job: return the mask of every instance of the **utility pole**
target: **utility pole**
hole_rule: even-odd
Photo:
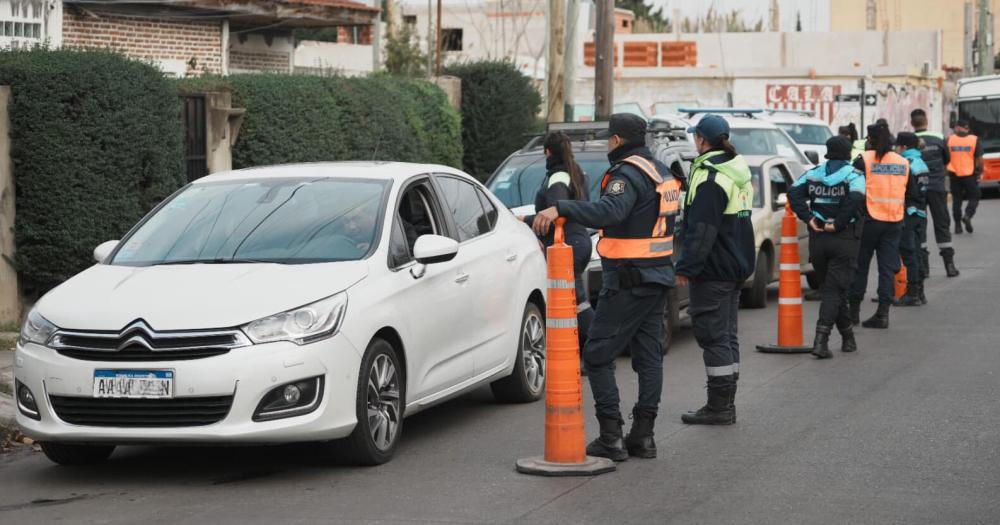
[[[382,12],[380,11],[373,21],[372,32],[372,57],[373,61],[372,72],[378,72],[381,68],[381,24]],[[381,4],[380,0],[373,0],[373,6],[377,9],[381,9]]]
[[[977,75],[985,75],[992,74],[993,68],[992,41],[992,30],[989,25],[992,17],[989,11],[989,0],[980,0],[979,5],[979,19],[977,40],[978,62]]]
[[[769,10],[769,31],[774,32],[780,32],[780,19],[779,0],[771,0]]]
[[[433,0],[428,0],[427,19],[426,49],[427,57],[427,74],[432,75],[434,70],[433,65],[433,61],[435,54],[432,47],[433,33]]]
[[[973,75],[975,61],[973,48],[974,32],[973,27],[974,13],[973,4],[967,1],[964,5],[964,36],[963,45],[964,56],[963,54],[964,64],[963,75],[968,77]]]
[[[866,11],[866,30],[873,31],[877,29],[877,7],[876,0],[867,0]]]
[[[384,15],[386,27],[386,37],[392,39],[395,35],[395,0],[385,0],[385,10]]]
[[[564,61],[564,120],[569,121],[575,120],[573,113],[574,98],[576,79],[577,37],[577,24],[579,16],[579,0],[568,0],[566,20],[566,31]]]
[[[549,29],[547,66],[547,122],[564,122],[564,86],[565,82],[564,73],[565,41],[565,0],[549,0],[549,17],[548,21]]]
[[[441,24],[442,18],[442,0],[437,0],[436,49],[436,59],[435,76],[441,76],[442,66],[442,28]]]
[[[595,81],[595,120],[607,120],[612,113],[613,103],[614,38],[614,0],[597,0],[596,4]]]

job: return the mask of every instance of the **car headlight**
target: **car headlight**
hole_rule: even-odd
[[[333,296],[299,308],[257,320],[246,325],[243,330],[255,344],[281,341],[289,341],[299,345],[309,343],[332,336],[338,332],[346,310],[347,302],[347,292],[342,292]]]
[[[41,345],[45,345],[58,328],[39,314],[36,309],[32,309],[29,313],[21,329],[19,340],[19,344],[23,346],[29,342]]]

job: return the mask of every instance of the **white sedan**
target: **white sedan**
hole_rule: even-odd
[[[119,443],[267,443],[330,440],[330,450],[358,464],[380,464],[393,457],[406,416],[488,383],[502,401],[525,402],[540,399],[545,381],[544,298],[547,270],[535,236],[474,179],[455,169],[433,165],[346,162],[266,167],[207,176],[185,187],[152,211],[120,241],[105,242],[93,253],[99,262],[45,295],[30,313],[15,351],[18,424],[54,462],[67,464],[103,461]]]

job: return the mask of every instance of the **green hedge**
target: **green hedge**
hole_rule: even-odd
[[[446,69],[446,74],[457,76],[462,79],[462,140],[464,148],[463,167],[468,172],[484,181],[508,155],[523,146],[526,141],[526,135],[535,129],[541,103],[541,97],[529,78],[521,73],[512,63],[505,61],[480,61],[453,66]]]
[[[247,108],[246,116],[233,151],[233,165],[238,168],[281,163],[338,160],[389,160],[434,163],[460,167],[462,155],[459,116],[440,89],[426,82],[381,75],[365,78],[326,77],[278,74],[246,74],[219,78],[203,78],[181,81],[181,89],[188,92],[208,90],[229,89],[234,93],[234,106]]]
[[[149,209],[184,183],[181,107],[174,87],[154,67],[107,52],[56,51],[38,50],[0,52],[0,84],[12,87],[12,98],[9,108],[15,181],[17,265],[22,285],[29,294],[44,292],[93,263],[91,252],[100,242],[121,237]]]

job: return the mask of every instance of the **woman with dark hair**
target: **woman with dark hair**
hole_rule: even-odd
[[[908,191],[915,190],[915,181],[910,177],[909,162],[893,150],[893,138],[887,125],[881,122],[868,127],[868,149],[856,158],[853,165],[855,169],[865,174],[866,198],[866,214],[858,257],[857,271],[849,295],[850,314],[854,325],[860,322],[860,306],[866,292],[870,264],[873,255],[878,257],[878,309],[874,316],[860,324],[864,327],[886,329],[889,324],[888,313],[894,299],[895,275],[901,268],[899,247],[905,212],[905,198]]]
[[[546,175],[536,195],[535,202],[535,210],[539,211],[555,206],[559,200],[589,201],[587,177],[575,160],[570,139],[564,132],[556,131],[546,135],[543,145],[546,158]],[[565,242],[573,248],[574,270],[576,289],[579,342],[582,350],[586,341],[586,335],[594,315],[583,285],[582,275],[592,255],[592,242],[587,228],[577,222],[567,221],[564,227]],[[549,232],[538,238],[546,248],[553,244],[554,231],[550,228]],[[527,224],[532,225],[535,215],[523,218]]]

